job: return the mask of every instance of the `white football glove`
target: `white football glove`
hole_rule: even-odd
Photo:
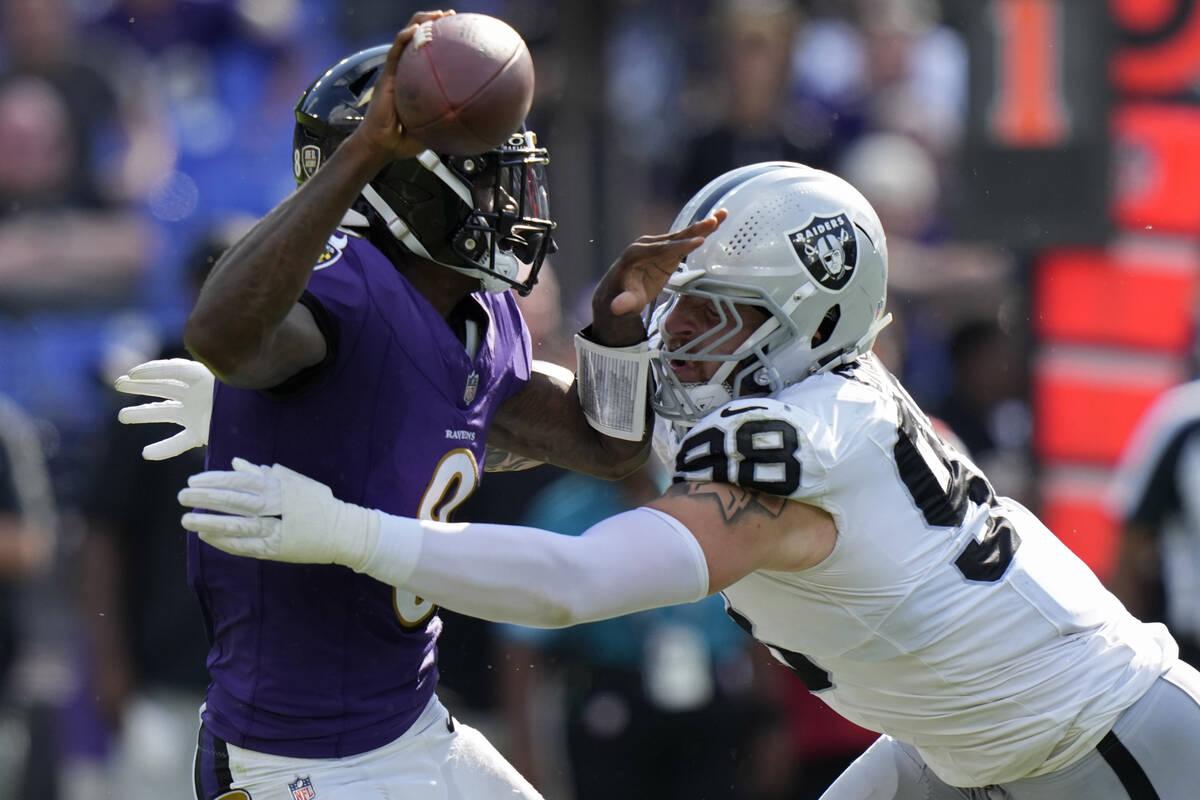
[[[190,449],[207,444],[213,402],[214,376],[202,363],[186,359],[175,358],[145,362],[134,367],[115,381],[115,389],[126,394],[163,398],[163,401],[123,407],[118,413],[118,420],[124,424],[170,423],[182,426],[182,430],[167,438],[150,444],[143,448],[142,457],[148,460],[162,460],[174,457]]]
[[[375,551],[379,538],[379,512],[335,499],[330,487],[278,464],[269,467],[256,465],[235,457],[232,471],[207,471],[192,476],[177,497],[182,506],[201,509],[183,514],[183,528],[196,532],[204,542],[233,555],[297,563],[341,564],[361,572]]]

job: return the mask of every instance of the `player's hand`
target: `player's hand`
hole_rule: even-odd
[[[727,211],[720,209],[704,219],[671,234],[643,236],[627,247],[609,269],[594,292],[592,300],[593,317],[592,332],[598,342],[611,346],[624,346],[644,340],[645,332],[640,313],[663,289],[681,261],[702,244],[707,236],[714,232],[727,216]]]
[[[395,37],[379,76],[374,85],[372,98],[362,122],[350,136],[355,139],[366,142],[373,152],[377,152],[382,163],[413,157],[428,148],[405,132],[400,122],[395,103],[395,73],[402,52],[412,39],[419,25],[425,22],[454,14],[454,11],[439,10],[417,12],[410,18],[409,22]]]
[[[280,465],[259,466],[235,457],[232,471],[209,471],[190,476],[187,487],[177,495],[182,506],[199,510],[186,512],[182,518],[183,528],[198,533],[202,541],[233,555],[297,563],[336,564],[359,568],[373,555],[379,534],[378,513],[336,499],[328,486]]]
[[[118,420],[124,424],[169,423],[181,426],[182,430],[167,438],[145,446],[141,452],[145,460],[162,460],[174,457],[190,449],[207,443],[213,400],[214,376],[202,363],[186,359],[177,358],[145,362],[134,367],[115,381],[115,389],[126,394],[162,398],[161,402],[153,402],[123,407],[118,413]]]

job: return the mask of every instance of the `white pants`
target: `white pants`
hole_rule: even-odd
[[[1200,696],[1200,673],[1180,661],[1119,717],[1107,739],[1076,762],[1056,772],[995,786],[970,789],[951,787],[936,777],[913,747],[886,736],[880,738],[833,783],[820,800],[1061,800],[1081,798],[1088,800],[1193,800],[1200,795]]]
[[[452,718],[435,695],[412,727],[395,741],[371,751],[341,759],[311,759],[274,756],[226,744],[229,784],[215,787],[210,778],[197,769],[197,800],[243,800],[293,800],[310,796],[319,800],[383,800],[393,798],[414,800],[541,800],[541,796],[478,731]]]

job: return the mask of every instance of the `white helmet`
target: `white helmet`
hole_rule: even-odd
[[[832,174],[792,162],[765,162],[735,169],[710,182],[686,204],[670,228],[677,231],[724,207],[729,217],[677,269],[666,286],[667,300],[653,312],[650,323],[651,362],[656,382],[652,404],[659,415],[675,421],[694,422],[718,406],[741,395],[772,393],[809,375],[847,363],[870,350],[879,331],[891,320],[884,313],[887,273],[887,247],[881,223],[867,200],[847,182]],[[684,294],[713,301],[720,318],[712,328],[672,351],[664,326],[667,317]],[[723,362],[713,377],[705,383],[684,384],[670,367],[673,360]],[[732,354],[711,352],[746,328],[737,305],[754,306],[767,313],[767,317]]]

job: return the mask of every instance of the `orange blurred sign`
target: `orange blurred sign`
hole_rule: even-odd
[[[1196,0],[1110,0],[1111,16],[1118,30],[1119,46],[1112,62],[1112,76],[1118,90],[1133,94],[1170,96],[1190,88],[1200,79],[1200,2]]]
[[[1159,393],[1186,378],[1178,360],[1139,354],[1101,353],[1050,348],[1036,361],[1033,372],[1032,403],[1037,457],[1045,461],[1074,462],[1111,465],[1116,462],[1137,422]]]
[[[1113,218],[1127,229],[1194,234],[1200,233],[1200,168],[1200,108],[1155,103],[1125,105],[1113,115],[1113,129],[1115,161],[1113,208]]]
[[[1033,327],[1039,337],[1072,342],[1159,349],[1179,353],[1187,352],[1192,340],[1192,319],[1200,276],[1200,248],[1157,243],[1151,236],[1102,249],[1071,249],[1050,251],[1040,259],[1034,274],[1033,297]]]
[[[1118,545],[1118,528],[1099,498],[1057,491],[1052,488],[1043,493],[1039,516],[1051,531],[1070,549],[1078,556],[1103,580],[1111,575],[1115,564]]]

